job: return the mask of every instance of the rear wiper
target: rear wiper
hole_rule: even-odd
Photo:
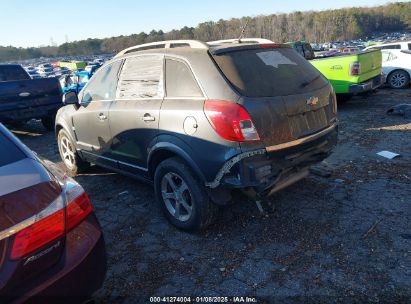
[[[319,75],[318,75],[309,81],[304,82],[301,84],[301,88],[303,88],[309,85],[319,78],[321,75],[320,73]]]

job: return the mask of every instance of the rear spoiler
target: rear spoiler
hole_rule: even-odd
[[[215,47],[216,48],[212,47],[208,51],[213,55],[220,55],[226,53],[238,51],[248,50],[261,49],[266,49],[287,48],[292,48],[290,45],[284,44],[275,43],[271,42],[273,43],[268,43],[252,44],[244,43],[232,45],[226,45]]]

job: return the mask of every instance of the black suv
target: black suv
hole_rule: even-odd
[[[187,230],[202,229],[211,222],[219,204],[230,203],[232,189],[241,189],[248,195],[256,199],[269,195],[305,177],[308,173],[309,166],[326,158],[336,143],[337,134],[336,101],[332,87],[323,76],[293,49],[285,45],[257,41],[221,41],[208,44],[196,41],[168,41],[133,47],[122,51],[96,73],[78,96],[73,92],[66,93],[64,100],[65,106],[59,110],[56,119],[56,131],[60,155],[72,176],[85,169],[91,163],[153,182],[156,196],[169,220],[177,227]]]

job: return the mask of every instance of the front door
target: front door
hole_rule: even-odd
[[[73,118],[74,131],[76,135],[77,146],[89,160],[97,163],[102,162],[108,154],[111,143],[111,135],[109,123],[109,109],[115,97],[118,79],[118,72],[122,61],[118,61],[102,68],[93,77],[81,93],[79,97],[81,104]]]
[[[112,105],[110,109],[110,127],[113,139],[111,145],[111,157],[118,161],[120,168],[135,173],[141,173],[147,170],[148,147],[154,143],[158,134],[159,118],[159,113],[164,95],[163,74],[163,55],[141,55],[136,57],[126,58],[120,75],[116,101]]]

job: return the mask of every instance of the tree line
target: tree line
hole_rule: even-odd
[[[33,48],[0,47],[0,61],[18,60],[41,57],[114,53],[131,46],[155,41],[179,39],[195,39],[203,41],[207,41],[234,38],[238,38],[245,24],[244,37],[257,37],[266,38],[280,43],[289,41],[304,40],[311,42],[347,41],[364,37],[371,36],[376,33],[411,30],[411,2],[398,2],[376,7],[359,7],[320,11],[295,12],[287,14],[276,14],[237,18],[226,20],[210,21],[201,23],[194,27],[185,27],[167,32],[153,30],[148,34],[143,32],[126,36],[121,36],[102,39],[90,39],[64,43],[59,46],[52,46]]]

